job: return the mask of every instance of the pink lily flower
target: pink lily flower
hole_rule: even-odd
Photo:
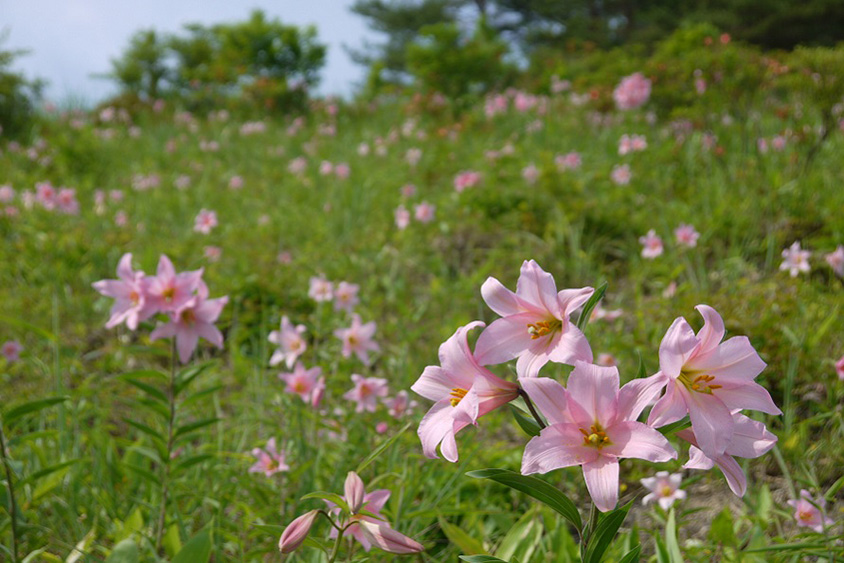
[[[657,235],[653,229],[650,229],[646,235],[639,238],[639,242],[644,246],[641,252],[641,257],[648,259],[653,259],[663,254],[663,243],[661,238]]]
[[[320,386],[323,390],[325,386],[325,379],[320,377],[323,370],[318,366],[307,370],[301,362],[297,362],[291,373],[280,373],[279,378],[286,383],[285,392],[299,395],[302,400],[309,404],[313,404],[313,400],[316,394],[320,392]]]
[[[642,499],[643,505],[646,505],[655,500],[656,500],[662,509],[667,511],[673,504],[677,500],[681,500],[686,498],[686,492],[679,488],[682,481],[682,474],[678,473],[670,474],[666,471],[659,471],[654,477],[644,478],[639,481],[651,492]]]
[[[142,271],[133,271],[131,263],[132,253],[125,253],[121,259],[117,268],[118,280],[102,280],[92,283],[93,288],[103,295],[116,299],[110,311],[111,316],[106,324],[106,328],[112,328],[124,322],[130,330],[135,330],[138,324],[154,315],[158,310],[147,299],[147,282]]]
[[[700,235],[692,225],[682,224],[673,231],[678,245],[690,248],[696,247],[698,239]]]
[[[285,453],[277,450],[275,438],[270,438],[265,449],[254,448],[251,454],[257,458],[256,463],[247,471],[250,473],[264,473],[265,477],[270,477],[275,474],[280,472],[287,471],[290,469],[285,460]]]
[[[334,290],[333,283],[327,280],[323,274],[321,274],[317,277],[311,277],[308,296],[310,297],[315,301],[320,302],[331,301],[333,298],[333,292]]]
[[[378,352],[381,347],[372,339],[376,329],[376,323],[372,321],[362,325],[359,315],[353,314],[352,319],[352,323],[349,328],[336,330],[334,335],[342,341],[343,345],[342,353],[343,357],[349,357],[353,353],[365,364],[369,365],[369,351]]]
[[[504,287],[497,279],[489,277],[480,290],[487,305],[502,318],[495,321],[481,334],[477,342],[475,354],[480,364],[487,365],[502,363],[518,357],[517,372],[520,377],[535,377],[543,366],[550,361],[572,365],[576,360],[593,361],[592,351],[584,335],[569,319],[570,315],[588,301],[595,289],[589,287],[557,291],[554,279],[534,261],[523,262],[515,293]]]
[[[195,219],[194,231],[204,234],[209,234],[213,228],[218,225],[218,220],[215,212],[210,210],[202,209]]]
[[[411,217],[410,211],[403,205],[400,204],[395,210],[394,214],[394,218],[396,226],[399,230],[404,230],[409,226]]]
[[[176,274],[173,264],[167,256],[161,255],[158,265],[156,276],[149,276],[145,278],[146,296],[151,307],[160,312],[174,312],[185,307],[188,302],[193,299],[202,282],[203,269]]]
[[[807,527],[819,533],[823,533],[825,527],[833,524],[832,520],[824,515],[824,511],[826,507],[826,500],[821,496],[816,499],[806,490],[804,489],[800,491],[800,497],[797,499],[788,500],[787,504],[796,510],[794,516],[798,526]]]
[[[268,341],[279,346],[270,358],[269,365],[274,366],[284,361],[288,369],[291,368],[296,361],[307,349],[307,344],[302,335],[306,329],[304,325],[297,325],[294,327],[286,315],[282,317],[279,331],[271,331],[268,337]]]
[[[379,489],[366,494],[363,482],[355,472],[349,472],[344,485],[344,498],[351,512],[350,520],[352,524],[347,528],[345,533],[355,538],[367,552],[374,546],[390,553],[401,554],[417,553],[425,550],[422,545],[392,529],[381,511],[391,495],[390,491],[386,489]],[[340,508],[329,501],[325,501],[332,513],[336,515],[340,515]],[[338,531],[333,527],[329,537],[336,538]],[[370,512],[372,516],[361,514],[362,511]]]
[[[842,355],[842,357],[835,363],[835,367],[837,375],[840,380],[844,380],[844,355]]]
[[[351,377],[354,384],[353,388],[342,396],[348,400],[357,402],[356,410],[357,414],[366,411],[371,412],[375,412],[377,405],[377,398],[382,398],[387,396],[388,392],[387,380],[382,378],[370,377],[366,378],[357,374],[352,374]]]
[[[359,293],[359,285],[341,281],[337,286],[334,293],[335,306],[335,310],[344,310],[350,313],[359,302],[358,291]]]
[[[633,380],[620,389],[618,370],[613,367],[602,367],[578,361],[568,380],[568,389],[551,378],[526,378],[519,381],[537,408],[547,417],[549,425],[536,437],[532,438],[525,448],[521,470],[521,474],[545,473],[559,468],[581,465],[588,490],[596,507],[604,512],[614,509],[617,504],[619,484],[619,458],[633,457],[654,462],[662,462],[677,458],[677,453],[658,431],[636,420],[643,410],[660,392],[663,384],[657,376]]]
[[[176,345],[180,360],[184,364],[188,363],[193,352],[196,349],[200,336],[218,348],[223,348],[223,335],[213,324],[218,318],[228,300],[227,296],[214,299],[207,299],[208,290],[205,285],[201,284],[196,296],[187,302],[180,308],[170,314],[171,322],[157,327],[149,336],[152,341],[162,338],[175,337]]]
[[[777,441],[777,437],[767,430],[764,424],[753,420],[736,412],[729,415],[733,425],[731,439],[723,453],[713,456],[708,456],[702,451],[697,437],[693,428],[687,428],[677,432],[677,436],[691,444],[689,452],[689,461],[682,467],[686,469],[700,469],[707,470],[717,465],[724,475],[730,488],[736,495],[742,497],[745,493],[747,484],[745,475],[740,465],[735,461],[734,457],[753,458],[759,457],[774,447]]]
[[[783,262],[781,264],[779,269],[782,271],[788,270],[791,277],[794,278],[800,273],[808,273],[811,268],[808,260],[811,255],[810,251],[801,249],[800,241],[795,241],[789,248],[782,251]]]
[[[418,431],[422,444],[424,455],[429,458],[437,458],[436,449],[439,444],[443,457],[454,463],[458,458],[455,434],[470,424],[476,424],[480,417],[518,397],[518,385],[501,379],[482,366],[470,350],[467,337],[469,331],[485,324],[479,321],[475,321],[458,329],[439,349],[440,366],[428,366],[410,389],[435,403],[421,421]]]
[[[714,309],[706,305],[698,305],[696,308],[704,318],[704,326],[696,335],[684,318],[677,318],[667,332],[661,343],[659,352],[660,374],[667,382],[666,393],[654,406],[649,416],[648,425],[660,427],[679,420],[688,413],[700,448],[709,458],[714,458],[724,453],[731,440],[735,425],[730,412],[745,409],[756,410],[770,414],[781,414],[780,410],[773,402],[768,391],[753,380],[766,366],[746,337],[740,336],[721,342],[725,332],[723,320]]]

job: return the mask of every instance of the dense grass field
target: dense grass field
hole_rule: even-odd
[[[431,97],[398,97],[352,105],[316,101],[310,113],[293,119],[191,115],[170,104],[133,115],[114,109],[49,114],[31,143],[0,142],[0,185],[7,186],[0,215],[0,341],[21,344],[20,358],[0,359],[0,409],[7,461],[0,494],[0,560],[33,561],[101,561],[203,560],[206,545],[212,561],[278,561],[278,536],[294,518],[324,503],[304,496],[314,491],[342,492],[347,472],[356,470],[368,488],[392,491],[382,512],[395,529],[425,545],[417,561],[455,561],[460,554],[486,553],[519,562],[579,560],[576,533],[561,516],[526,495],[465,473],[493,466],[518,471],[527,439],[506,406],[457,434],[458,462],[426,459],[415,430],[431,402],[409,391],[426,366],[439,364],[437,348],[463,324],[499,318],[482,299],[481,286],[490,275],[513,290],[524,260],[534,260],[555,278],[558,289],[608,284],[601,310],[584,329],[597,361],[617,364],[622,383],[660,370],[659,344],[674,319],[681,316],[700,329],[696,304],[709,304],[723,316],[728,336],[746,335],[767,366],[757,378],[784,413],[779,417],[753,412],[779,439],[773,451],[741,463],[749,482],[743,499],[733,495],[719,471],[682,470],[688,450],[669,434],[680,458],[660,465],[629,458],[620,463],[620,504],[634,503],[605,561],[617,561],[640,541],[643,561],[831,561],[842,558],[843,382],[834,365],[844,353],[844,280],[824,258],[844,242],[844,134],[836,129],[816,151],[810,139],[819,117],[811,111],[784,113],[764,97],[746,116],[710,115],[705,124],[667,119],[649,108],[599,113],[568,92],[539,97],[513,92],[460,111]],[[211,297],[229,296],[216,325],[225,339],[221,350],[202,339],[186,369],[176,361],[168,339],[150,340],[160,316],[141,321],[136,329],[105,327],[113,301],[91,287],[97,280],[112,279],[125,252],[136,269],[153,275],[163,254],[181,271],[201,269]],[[319,367],[327,388],[317,408],[290,392],[277,375],[293,371],[284,363],[269,365],[276,346],[267,339],[285,317],[304,328],[304,367]],[[682,472],[685,495],[670,512],[641,500],[648,491],[639,480],[661,471]],[[788,502],[803,489],[825,498],[830,525],[821,533],[798,526]],[[314,298],[310,284],[318,277],[357,285],[359,302],[348,310]],[[361,323],[376,323],[369,357],[345,352],[336,331],[353,326],[352,308]],[[588,515],[589,497],[578,467],[544,475]],[[327,522],[317,520],[309,541],[289,559],[326,562],[333,546]],[[388,389],[367,411],[347,397],[354,375],[384,379]],[[271,474],[249,471],[271,438],[284,453],[287,470]],[[797,242],[811,253],[808,272],[782,270],[783,252]],[[365,550],[343,541],[338,560],[387,561],[397,556]],[[700,234],[692,247],[674,237],[683,224]],[[548,364],[542,374],[564,381],[571,369]],[[515,382],[515,363],[490,368],[498,375]],[[636,150],[619,150],[624,135],[642,135]],[[402,391],[412,403],[404,412],[391,402]],[[8,480],[14,485],[16,519],[10,518]],[[662,240],[642,255],[649,230]]]

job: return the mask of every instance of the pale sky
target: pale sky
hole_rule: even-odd
[[[110,60],[118,56],[127,47],[130,36],[137,30],[152,28],[161,32],[178,32],[186,22],[209,24],[246,19],[254,8],[262,8],[269,17],[277,17],[285,24],[316,25],[319,42],[328,45],[326,64],[322,70],[318,93],[346,95],[352,92],[354,83],[363,81],[365,69],[352,63],[342,46],[361,48],[364,38],[377,39],[367,28],[363,19],[349,11],[351,0],[157,0],[0,0],[0,31],[9,32],[6,41],[0,44],[3,49],[29,49],[30,53],[19,58],[14,65],[15,70],[21,70],[30,78],[43,78],[49,81],[45,98],[59,103],[70,98],[80,99],[94,104],[117,90],[110,80],[92,78],[92,74],[104,74],[110,70]]]

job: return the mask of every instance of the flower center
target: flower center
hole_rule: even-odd
[[[307,386],[303,381],[299,380],[297,380],[294,384],[294,390],[298,393],[302,393],[306,391],[307,390]]]
[[[185,324],[191,324],[195,323],[196,319],[195,313],[193,309],[185,309],[180,316],[181,321]]]
[[[162,291],[162,296],[164,300],[170,302],[168,301],[174,300],[173,299],[175,295],[175,288],[171,286],[169,287],[168,287]]]
[[[562,324],[560,320],[555,319],[548,321],[541,321],[527,325],[527,329],[532,339],[537,339],[547,335],[561,328]]]
[[[660,490],[660,495],[663,497],[669,497],[673,495],[674,491],[674,490],[671,486],[667,485],[663,485]]]
[[[701,393],[710,394],[715,390],[722,388],[722,386],[720,385],[710,383],[715,380],[714,376],[705,374],[697,375],[683,371],[682,370],[677,379],[682,382],[685,387],[691,391],[696,391]]]
[[[584,436],[584,445],[600,449],[602,447],[611,443],[608,437],[600,425],[596,423],[590,427],[589,431],[582,428],[579,429]]]
[[[460,388],[453,388],[450,394],[451,398],[450,403],[452,407],[456,407],[458,405],[468,392],[466,389]]]
[[[798,514],[798,518],[803,521],[808,521],[812,519],[813,517],[813,513],[809,511],[799,511]]]
[[[130,292],[130,300],[132,304],[136,306],[139,304],[140,300],[140,296],[138,292],[134,290]]]

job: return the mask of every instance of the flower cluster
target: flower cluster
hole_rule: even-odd
[[[614,91],[613,96],[615,102],[618,109],[623,110],[629,110],[638,108],[642,106],[648,101],[651,91],[651,81],[646,78],[642,74],[637,72],[622,79]]]
[[[132,254],[127,252],[121,259],[117,268],[118,279],[96,281],[92,286],[103,295],[115,299],[106,327],[111,328],[125,323],[130,330],[136,330],[139,323],[163,313],[169,321],[158,325],[150,335],[151,340],[173,336],[181,363],[187,363],[197,346],[200,336],[221,349],[223,342],[223,335],[214,325],[229,297],[210,299],[208,289],[202,278],[203,269],[177,273],[170,259],[163,254],[160,258],[155,276],[145,275],[143,271],[132,270]]]
[[[766,367],[746,337],[735,337],[721,343],[725,331],[721,317],[710,306],[698,305],[706,324],[696,335],[683,317],[676,320],[665,335],[659,350],[660,370],[652,376],[635,379],[621,387],[617,367],[594,365],[590,344],[571,318],[595,293],[591,287],[558,291],[553,277],[532,260],[524,262],[515,293],[491,277],[480,288],[484,301],[500,317],[480,334],[474,352],[469,348],[467,332],[484,324],[478,320],[458,329],[439,349],[440,366],[428,366],[411,389],[435,403],[420,423],[418,431],[426,457],[437,458],[437,446],[448,461],[458,460],[455,434],[482,416],[520,396],[525,398],[542,431],[525,445],[521,474],[544,473],[563,467],[581,466],[589,493],[599,511],[611,511],[618,503],[619,459],[630,457],[661,463],[678,457],[677,451],[657,429],[689,417],[692,425],[676,435],[691,444],[688,468],[708,468],[718,464],[735,494],[744,495],[747,480],[733,457],[756,458],[772,448],[777,439],[762,424],[739,413],[744,409],[780,414],[767,391],[753,380]],[[566,385],[539,373],[548,362],[574,366]],[[494,375],[486,366],[516,360],[517,383]],[[653,404],[647,423],[637,421],[645,408]]]
[[[782,251],[783,261],[780,266],[780,271],[788,271],[791,277],[796,277],[801,273],[807,273],[811,271],[811,266],[809,262],[812,252],[807,250],[802,249],[800,241],[795,241],[790,247]],[[844,246],[839,245],[835,251],[825,254],[824,258],[826,262],[836,275],[840,277],[844,277]]]

